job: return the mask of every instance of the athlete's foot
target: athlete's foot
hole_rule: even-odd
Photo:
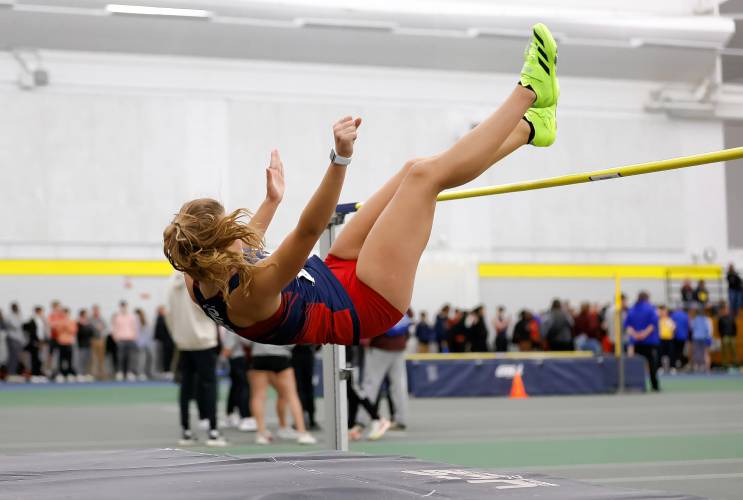
[[[546,147],[552,145],[555,141],[557,129],[556,116],[556,105],[543,108],[530,108],[523,118],[531,125],[532,133],[530,137],[529,143],[538,147]]]
[[[536,96],[532,107],[541,108],[552,106],[557,102],[559,95],[559,85],[556,72],[557,52],[557,45],[548,28],[541,23],[532,26],[532,36],[525,52],[525,61],[523,65],[519,84],[533,91]]]

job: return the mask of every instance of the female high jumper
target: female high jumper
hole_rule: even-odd
[[[345,117],[333,126],[335,145],[327,172],[293,229],[271,255],[263,251],[263,237],[284,192],[283,167],[277,151],[273,151],[267,173],[268,197],[247,224],[242,222],[244,208],[228,214],[217,200],[198,199],[185,203],[164,232],[164,253],[174,268],[183,272],[191,298],[216,322],[253,341],[271,344],[356,344],[362,339],[381,335],[398,322],[410,304],[417,267],[430,235],[438,193],[470,182],[502,158],[524,145],[550,146],[556,135],[555,114],[559,91],[556,69],[557,44],[545,25],[535,24],[518,84],[500,108],[441,155],[409,161],[361,207],[339,235],[325,260],[309,255],[335,212],[361,120]]]

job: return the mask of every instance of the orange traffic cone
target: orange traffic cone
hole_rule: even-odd
[[[529,397],[525,390],[521,374],[518,371],[513,378],[513,380],[509,399],[525,399]]]

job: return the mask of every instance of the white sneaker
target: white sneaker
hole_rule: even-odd
[[[277,437],[280,439],[290,440],[297,439],[299,435],[296,430],[290,427],[280,427],[277,432]]]
[[[239,425],[241,420],[239,415],[235,413],[231,413],[233,414],[228,415],[225,421],[227,427],[237,428]]]
[[[141,381],[148,381],[149,379],[146,374],[142,374],[138,376],[138,380]]]
[[[373,420],[371,423],[369,434],[367,437],[367,439],[372,441],[380,439],[386,432],[390,427],[390,421],[383,418],[379,420]]]
[[[86,382],[86,376],[81,374],[82,375],[77,375],[77,382]]]
[[[237,427],[239,431],[246,432],[253,432],[257,430],[257,425],[256,420],[252,417],[241,419]]]
[[[199,420],[198,427],[201,430],[209,430],[210,426],[208,417],[207,419],[203,419]]]
[[[270,444],[272,440],[272,436],[270,432],[263,433],[257,432],[259,433],[256,433],[255,443],[258,445],[268,445]]]
[[[123,373],[121,372],[117,372],[115,376],[115,380],[118,381],[123,381],[124,379]]]
[[[222,435],[220,435],[218,431],[209,431],[208,437],[206,441],[206,445],[212,447],[223,447],[227,446],[227,442]]]
[[[56,374],[55,381],[57,383],[61,383],[65,382],[65,378],[63,375],[59,374],[57,376]]]
[[[309,445],[316,444],[317,442],[316,438],[311,434],[307,432],[303,433],[299,433],[297,439],[297,443],[301,445]]]
[[[128,373],[126,377],[127,381],[132,382],[136,381],[137,380],[137,376],[133,373]]]
[[[181,438],[178,442],[178,446],[191,446],[197,444],[197,441],[190,430],[184,430]]]

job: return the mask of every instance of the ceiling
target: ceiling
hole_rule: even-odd
[[[561,9],[548,8],[546,0],[456,2],[452,0],[383,1],[297,0],[270,2],[266,0],[200,1],[151,0],[139,1],[114,0],[120,3],[205,9],[212,13],[208,19],[190,19],[143,16],[110,15],[105,9],[107,2],[98,0],[17,0],[13,8],[0,8],[0,50],[23,48],[131,53],[403,67],[496,72],[511,72],[519,66],[530,23],[540,20],[547,22],[559,37],[561,73],[565,75],[696,83],[713,73],[718,50],[727,43],[735,28],[732,21],[708,15],[716,2],[696,0],[656,0],[652,2],[607,0],[598,11],[593,1],[563,0]]]

